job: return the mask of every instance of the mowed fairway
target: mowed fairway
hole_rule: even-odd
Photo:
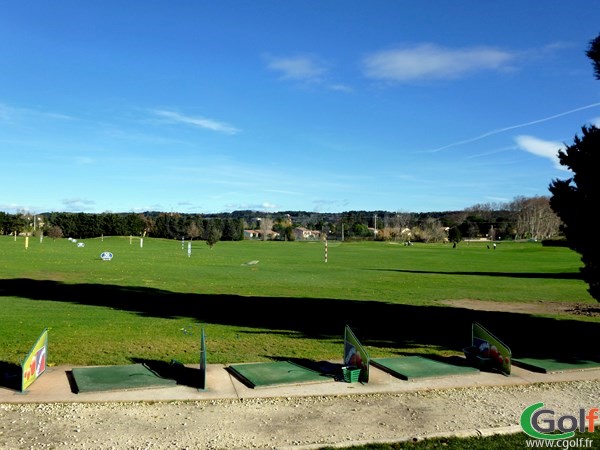
[[[520,357],[575,352],[580,355],[598,352],[584,340],[600,332],[600,320],[596,317],[539,315],[478,311],[450,307],[440,302],[453,299],[475,299],[502,302],[556,302],[598,304],[587,294],[587,285],[579,278],[580,256],[567,248],[543,247],[537,243],[501,243],[496,250],[488,249],[485,243],[462,243],[454,250],[450,244],[416,244],[412,246],[381,242],[342,243],[333,241],[328,243],[328,263],[324,262],[325,248],[323,242],[219,242],[211,250],[203,241],[193,242],[189,258],[187,242],[145,238],[143,248],[139,238],[111,237],[84,240],[83,248],[68,240],[31,239],[26,250],[23,238],[1,236],[0,241],[0,362],[19,363],[43,329],[49,326],[49,364],[122,364],[137,361],[169,361],[173,358],[186,363],[198,362],[200,326],[205,329],[209,363],[251,362],[278,359],[341,359],[343,326],[349,324],[374,357],[405,354],[456,355],[469,343],[471,321],[478,321],[501,337]],[[100,253],[109,250],[115,257],[110,261],[101,261]]]

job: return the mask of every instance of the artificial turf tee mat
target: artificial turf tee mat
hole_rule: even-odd
[[[550,358],[546,359],[528,358],[519,358],[511,361],[516,365],[528,370],[536,372],[546,373],[566,371],[600,368],[600,362],[598,361],[586,360],[573,358],[568,360],[564,359],[554,359]]]
[[[132,364],[130,365],[121,365],[77,368],[72,368],[72,375],[77,388],[77,392],[89,392],[119,390],[135,389],[157,387],[168,387],[177,385],[176,380],[161,377],[147,367],[143,364]]]
[[[399,357],[379,358],[371,359],[371,364],[403,380],[409,380],[417,378],[429,378],[468,374],[478,373],[480,369],[466,366],[459,366],[438,361],[418,356],[407,356],[403,357]]]
[[[246,363],[227,366],[231,372],[247,385],[253,388],[269,387],[292,384],[315,383],[334,381],[334,378],[330,375],[318,372],[290,361],[276,361],[278,362],[255,363]]]

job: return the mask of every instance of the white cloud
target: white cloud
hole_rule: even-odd
[[[448,49],[432,44],[421,44],[417,46],[380,51],[367,56],[363,62],[365,75],[370,78],[399,82],[423,79],[436,79],[457,78],[476,71],[505,69],[515,56],[509,52],[497,49],[485,47],[477,47],[458,49]]]
[[[592,125],[596,126],[596,127],[600,128],[600,117],[596,117],[591,120]]]
[[[542,140],[532,136],[524,135],[520,135],[514,138],[520,149],[535,155],[538,156],[550,159],[556,168],[562,170],[568,170],[560,164],[558,157],[558,152],[560,149],[564,149],[564,145],[559,142]]]
[[[263,210],[273,210],[277,208],[277,205],[267,202],[263,202],[261,206]]]
[[[240,130],[226,123],[213,120],[202,117],[195,117],[183,115],[173,111],[163,110],[153,110],[152,112],[156,115],[175,123],[179,123],[191,125],[197,127],[227,134],[237,134]]]
[[[314,57],[306,56],[295,56],[293,57],[269,57],[268,60],[267,67],[272,70],[278,71],[282,74],[282,78],[286,79],[308,81],[318,81],[320,78],[326,71],[324,67],[316,61]]]

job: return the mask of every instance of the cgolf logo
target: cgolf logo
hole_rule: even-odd
[[[520,424],[524,432],[530,436],[537,439],[552,440],[562,440],[572,438],[575,434],[575,430],[582,432],[594,432],[595,421],[600,418],[598,414],[600,408],[591,408],[587,411],[581,408],[577,417],[573,415],[564,415],[555,419],[555,412],[550,409],[544,409],[544,403],[540,402],[529,406],[522,413],[520,419]],[[586,428],[586,418],[589,423]]]

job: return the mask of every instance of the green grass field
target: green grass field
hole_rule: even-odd
[[[448,244],[416,244],[412,246],[382,242],[328,243],[328,263],[324,262],[323,242],[220,242],[211,250],[203,241],[193,242],[191,257],[181,242],[146,238],[142,249],[139,238],[112,237],[85,240],[83,249],[66,239],[31,239],[26,250],[23,238],[1,236],[0,241],[0,362],[19,363],[43,329],[49,327],[49,364],[121,364],[139,360],[197,362],[200,326],[205,329],[209,363],[251,362],[282,358],[341,359],[343,326],[349,324],[374,358],[403,354],[456,355],[470,342],[470,322],[477,320],[501,338],[521,357],[572,352],[575,347],[579,355],[597,351],[591,343],[583,342],[580,336],[595,336],[600,330],[600,320],[594,318],[486,312],[447,307],[440,301],[452,299],[477,299],[504,302],[575,302],[596,305],[579,276],[580,256],[566,248],[544,247],[536,243],[501,243],[496,250],[487,249],[485,243],[461,243],[455,250]],[[115,257],[110,261],[101,261],[100,252],[111,251]]]

